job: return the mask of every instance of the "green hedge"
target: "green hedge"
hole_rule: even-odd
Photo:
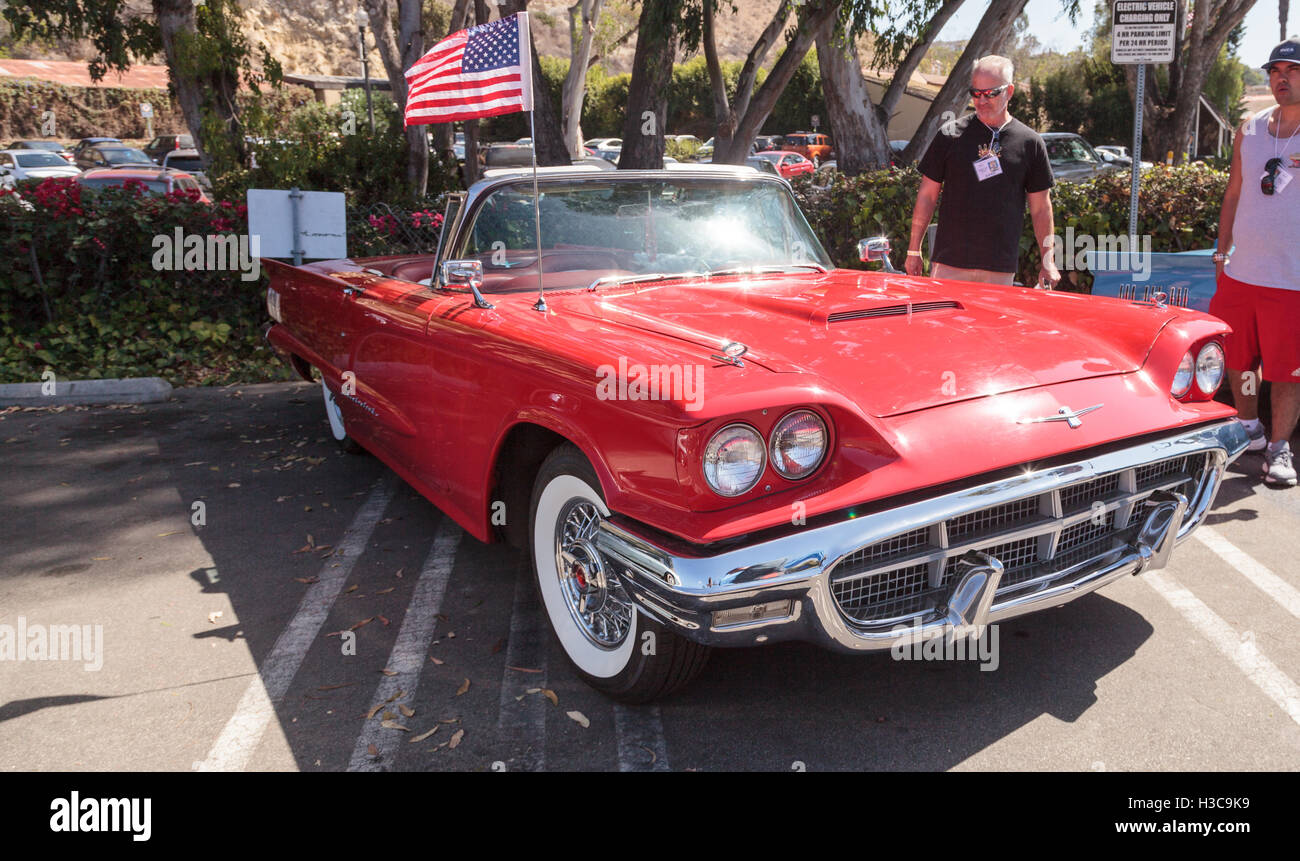
[[[794,180],[796,197],[836,265],[848,268],[867,268],[857,258],[857,240],[881,234],[892,240],[891,260],[898,269],[903,268],[920,174],[914,166],[862,174],[851,178],[827,171]],[[1150,236],[1152,252],[1177,252],[1213,246],[1217,234],[1219,212],[1229,174],[1197,164],[1173,168],[1158,166],[1142,175],[1137,233]],[[1052,193],[1056,234],[1061,235],[1072,226],[1076,235],[1124,235],[1128,232],[1130,175],[1125,171],[1082,183],[1058,183]],[[1018,280],[1025,285],[1036,281],[1039,263],[1032,223],[1026,208],[1022,235]],[[1092,276],[1085,270],[1063,268],[1063,288],[1085,292],[1091,288]]]

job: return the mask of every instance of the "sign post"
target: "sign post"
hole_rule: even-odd
[[[1143,111],[1145,92],[1146,65],[1152,63],[1172,63],[1177,36],[1176,30],[1177,0],[1115,0],[1113,8],[1112,46],[1111,59],[1114,64],[1138,65],[1135,101],[1134,140],[1132,151],[1129,232],[1130,243],[1136,242],[1138,200],[1140,179]]]
[[[151,141],[154,136],[152,123],[153,115],[153,109],[152,104],[148,102],[140,103],[140,111],[142,118],[146,119],[147,127],[147,136]]]

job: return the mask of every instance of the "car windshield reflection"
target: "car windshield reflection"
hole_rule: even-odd
[[[582,177],[579,181],[543,183],[540,196],[542,269],[547,289],[597,288],[606,285],[718,274],[827,271],[832,263],[782,182],[707,178],[631,179]],[[537,289],[537,249],[531,181],[519,181],[493,189],[475,210],[473,223],[455,257],[482,261],[484,293]]]

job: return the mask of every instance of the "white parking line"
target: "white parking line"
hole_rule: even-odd
[[[614,713],[618,752],[619,772],[670,772],[659,706],[632,706],[617,704],[614,708]]]
[[[451,519],[444,516],[440,522],[432,548],[425,561],[386,666],[396,674],[382,677],[371,701],[372,707],[391,701],[396,712],[398,700],[413,701],[435,626],[463,532]],[[405,734],[398,730],[384,729],[379,714],[366,722],[354,748],[348,771],[382,771],[391,769]],[[368,751],[373,744],[380,756],[372,756]],[[404,692],[402,698],[394,697],[399,691]]]
[[[284,696],[350,573],[393,495],[396,484],[391,474],[380,480],[365,501],[319,573],[317,581],[309,587],[294,615],[259,668],[259,674],[248,686],[235,711],[211,749],[206,760],[199,764],[199,771],[242,771],[253,756],[274,713],[274,707]]]
[[[547,700],[542,695],[525,695],[529,688],[547,688],[545,630],[542,619],[539,598],[530,573],[517,576],[500,698],[498,729],[502,742],[522,747],[522,753],[512,759],[512,770],[535,772],[545,769],[545,733]],[[531,673],[512,668],[536,669],[541,673]]]
[[[1158,572],[1147,572],[1140,578],[1146,582],[1207,637],[1216,648],[1242,670],[1257,687],[1287,713],[1294,722],[1300,725],[1300,687],[1257,650],[1253,636],[1239,636],[1236,631],[1185,588],[1173,584]]]
[[[1295,617],[1300,619],[1300,591],[1295,588],[1227,540],[1209,526],[1201,525],[1194,534],[1195,537],[1246,578]]]

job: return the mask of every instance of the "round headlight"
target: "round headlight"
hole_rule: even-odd
[[[787,479],[803,479],[816,470],[824,457],[827,445],[827,431],[824,421],[815,413],[808,410],[799,410],[789,414],[778,423],[771,434],[769,453],[773,469]]]
[[[765,463],[765,449],[761,435],[748,425],[734,424],[723,428],[713,435],[706,448],[704,458],[704,475],[711,488],[720,495],[729,497],[740,495],[751,489],[760,479]]]
[[[1170,391],[1173,398],[1182,398],[1189,392],[1193,380],[1195,369],[1195,362],[1190,350],[1183,357],[1173,380]]]
[[[1196,362],[1196,384],[1200,391],[1206,394],[1212,394],[1217,390],[1223,379],[1225,366],[1224,353],[1222,348],[1217,342],[1211,341],[1200,350]]]

